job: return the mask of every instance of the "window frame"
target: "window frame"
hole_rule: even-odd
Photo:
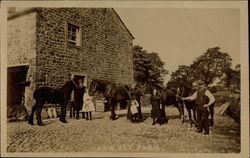
[[[81,48],[82,46],[82,27],[78,24],[75,23],[71,21],[66,21],[65,28],[65,32],[66,46],[69,47]],[[69,39],[69,25],[75,26],[75,27],[79,29],[79,34],[78,32],[79,36],[79,43],[78,45],[77,36],[77,32],[75,36],[76,40],[71,42],[71,39]],[[73,43],[76,42],[75,44]],[[73,32],[72,30],[71,32]]]

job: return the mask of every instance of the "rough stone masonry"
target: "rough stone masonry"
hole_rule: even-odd
[[[32,96],[33,91],[44,83],[49,86],[56,88],[61,86],[68,80],[68,76],[74,74],[79,74],[84,75],[87,79],[87,85],[93,79],[101,79],[110,81],[117,84],[130,84],[133,80],[132,42],[133,37],[120,18],[117,14],[114,9],[108,8],[24,8],[13,11],[8,17],[8,67],[14,67],[26,65],[29,67],[27,74],[26,80],[32,83],[25,88],[25,100],[28,111],[34,103]],[[81,41],[79,46],[69,45],[67,38],[69,23],[78,27]]]

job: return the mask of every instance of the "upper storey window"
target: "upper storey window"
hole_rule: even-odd
[[[69,23],[67,25],[67,41],[68,45],[79,46],[81,46],[81,28],[79,26]]]

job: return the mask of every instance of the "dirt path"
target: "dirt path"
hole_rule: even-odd
[[[137,124],[133,124],[126,119],[126,111],[124,110],[118,112],[120,116],[119,120],[113,121],[109,120],[110,113],[95,113],[93,121],[69,119],[68,118],[69,124],[64,124],[55,119],[43,120],[47,125],[43,127],[37,126],[31,126],[24,122],[8,123],[7,128],[8,137],[7,140],[7,151],[10,152],[164,152],[173,153],[177,152],[202,153],[236,153],[240,152],[240,125],[235,122],[230,118],[226,116],[221,116],[215,115],[215,124],[211,131],[210,135],[206,136],[202,134],[194,132],[195,128],[190,128],[188,123],[181,123],[181,120],[177,118],[178,111],[173,107],[168,107],[166,109],[169,120],[168,124],[160,126],[160,125],[151,126],[152,120],[149,116],[150,108],[143,108],[143,112],[146,119],[144,122]]]

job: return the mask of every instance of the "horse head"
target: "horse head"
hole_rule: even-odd
[[[89,91],[89,95],[92,96],[93,96],[97,89],[98,83],[96,80],[92,80],[92,82],[90,84]]]
[[[90,85],[89,90],[89,95],[91,95],[91,96],[95,94],[93,93],[100,92],[105,93],[105,92],[107,88],[107,87],[110,83],[106,81],[98,79],[93,79]]]

